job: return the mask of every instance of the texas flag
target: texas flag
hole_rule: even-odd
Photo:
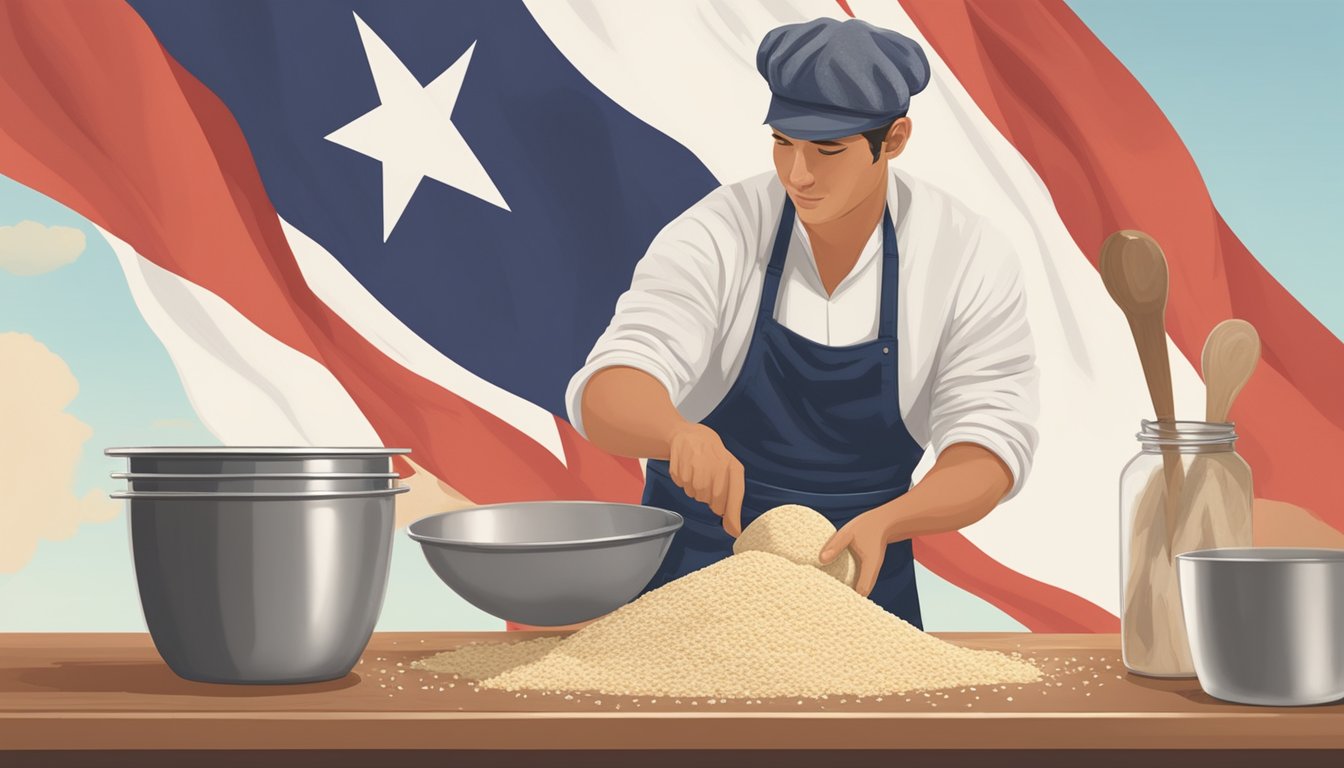
[[[960,197],[1010,237],[1023,258],[1030,319],[1041,365],[1040,446],[1028,484],[1014,499],[963,531],[918,539],[915,555],[931,571],[991,603],[1035,632],[1114,631],[1118,628],[1118,476],[1137,446],[1133,433],[1152,411],[1125,320],[1106,293],[1095,268],[1102,240],[1117,229],[1145,230],[1164,247],[1173,277],[1167,320],[1178,413],[1202,414],[1204,390],[1195,369],[1208,330],[1230,316],[1248,319],[1262,334],[1265,359],[1232,411],[1259,498],[1335,531],[1344,530],[1344,509],[1330,490],[1344,452],[1344,346],[1271,278],[1221,220],[1188,152],[1153,100],[1062,1],[893,0],[468,2],[6,0],[0,3],[0,172],[94,221],[116,252],[137,306],[169,352],[200,420],[225,444],[384,445],[411,448],[415,467],[474,504],[536,499],[640,500],[641,462],[604,454],[567,424],[562,397],[659,228],[714,188],[770,169],[770,133],[761,123],[770,95],[753,62],[761,36],[776,26],[821,17],[855,17],[902,32],[925,46],[933,81],[912,103],[913,139],[897,164]]]

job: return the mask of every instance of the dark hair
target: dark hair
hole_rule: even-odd
[[[866,131],[860,133],[867,141],[873,156],[873,162],[876,163],[880,156],[882,144],[887,134],[890,130],[896,120],[902,116],[898,116],[893,118],[882,126]]]

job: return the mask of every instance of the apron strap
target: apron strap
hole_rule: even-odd
[[[783,208],[772,248],[771,258],[765,274],[757,316],[757,326],[762,325],[767,318],[773,318],[777,300],[779,286],[791,238],[795,217],[795,207],[786,193]]]
[[[878,332],[880,338],[895,340],[897,335],[899,272],[899,258],[895,232],[889,208],[884,209],[882,242],[883,252],[881,283],[880,314]]]

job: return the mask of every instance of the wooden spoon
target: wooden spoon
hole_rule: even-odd
[[[1225,422],[1235,399],[1248,381],[1261,357],[1261,341],[1255,329],[1249,322],[1238,319],[1229,319],[1216,326],[1211,332],[1203,349],[1201,363],[1206,389],[1206,422]]]
[[[1145,233],[1134,230],[1121,230],[1110,235],[1103,244],[1100,257],[1100,273],[1108,292],[1127,318],[1137,349],[1158,423],[1171,424],[1176,421],[1165,327],[1165,313],[1168,291],[1168,268],[1163,252],[1155,241]],[[1169,446],[1162,450],[1167,484],[1166,513],[1167,545],[1177,526],[1183,479],[1183,470],[1179,454]]]
[[[1195,548],[1252,546],[1253,541],[1251,527],[1250,490],[1243,485],[1250,479],[1245,474],[1245,466],[1234,454],[1214,452],[1195,454],[1184,482],[1181,525],[1174,536],[1171,548],[1173,556]],[[1233,319],[1222,322],[1211,331],[1203,349],[1201,366],[1206,388],[1206,422],[1226,423],[1232,402],[1248,381],[1260,357],[1261,349],[1259,337],[1253,326],[1243,320]]]
[[[1173,422],[1175,415],[1164,318],[1168,291],[1168,273],[1166,261],[1160,247],[1146,234],[1133,230],[1121,230],[1108,237],[1101,249],[1100,272],[1108,292],[1125,315],[1133,335],[1158,421]]]

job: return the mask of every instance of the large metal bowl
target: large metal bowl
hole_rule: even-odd
[[[1198,550],[1177,555],[1180,593],[1193,662],[1200,684],[1209,695],[1232,702],[1262,705],[1315,705],[1344,700],[1344,550],[1288,548],[1231,548]]]
[[[457,594],[480,609],[505,620],[540,626],[566,625],[599,617],[629,602],[649,583],[667,552],[673,536],[683,523],[681,516],[667,510],[639,505],[586,501],[545,501],[489,505],[434,515],[412,523],[407,533],[420,544],[432,569]]]
[[[379,491],[275,494],[113,493],[112,498],[126,499],[134,564],[145,621],[157,650],[174,673],[191,680],[224,683],[296,683],[335,679],[349,673],[368,641],[380,611],[386,587],[394,522],[394,495],[410,489],[404,487]]]
[[[393,487],[398,475],[392,472],[363,474],[348,473],[270,474],[158,474],[117,472],[111,474],[111,478],[128,480],[128,491],[171,492],[252,493],[385,490]]]
[[[367,447],[130,447],[105,449],[105,455],[128,457],[130,472],[154,474],[252,474],[275,473],[386,473],[392,471],[390,456],[410,453],[409,449]]]

